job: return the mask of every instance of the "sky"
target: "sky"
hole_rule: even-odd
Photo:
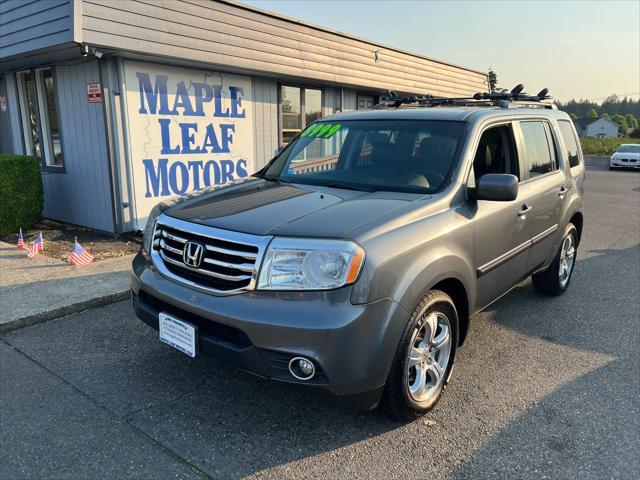
[[[447,1],[415,0],[240,0],[246,4],[435,59],[482,71],[492,68],[498,74],[498,86],[509,89],[521,82],[529,93],[536,93],[544,87],[549,87],[551,96],[562,101],[581,98],[599,101],[612,94],[640,97],[640,0],[580,1],[541,1],[515,0],[509,1],[453,0]]]

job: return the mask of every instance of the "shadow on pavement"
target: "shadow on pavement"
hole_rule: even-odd
[[[638,321],[640,317],[640,246],[622,250],[591,250],[590,257],[577,263],[572,286],[563,296],[542,301],[528,281],[492,307],[492,321],[523,334],[594,353],[594,365],[602,352],[616,359],[563,385],[542,399],[496,434],[486,440],[483,446],[456,471],[456,478],[635,478],[640,470],[640,458],[637,453],[640,448],[640,331]],[[529,382],[546,382],[546,372],[542,370]],[[557,363],[561,359],[550,357],[549,363]]]

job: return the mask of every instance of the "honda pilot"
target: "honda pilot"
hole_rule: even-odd
[[[380,108],[332,115],[310,125],[259,172],[240,182],[158,204],[147,219],[142,250],[133,260],[132,299],[136,316],[159,332],[160,340],[192,357],[202,353],[265,378],[327,392],[351,406],[368,409],[380,404],[394,416],[409,420],[435,406],[449,377],[473,316],[530,276],[537,292],[559,296],[569,287],[583,228],[583,158],[570,116],[537,97],[511,96],[448,100],[391,97]]]

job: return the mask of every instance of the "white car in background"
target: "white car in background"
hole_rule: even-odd
[[[610,159],[610,170],[616,168],[624,167],[629,168],[640,168],[640,144],[621,144],[613,153]]]

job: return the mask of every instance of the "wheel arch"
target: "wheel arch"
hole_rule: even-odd
[[[430,264],[416,275],[408,287],[401,295],[397,295],[400,304],[409,312],[413,311],[415,307],[430,290],[441,290],[452,298],[459,318],[459,346],[464,341],[469,327],[469,317],[475,301],[475,279],[472,266],[465,260],[457,256],[446,256],[439,259]]]
[[[579,245],[580,242],[583,229],[583,215],[580,211],[576,211],[571,217],[569,221],[571,223],[576,227],[577,233],[577,244]]]
[[[458,279],[454,277],[450,277],[439,281],[428,289],[431,290],[439,290],[450,296],[454,303],[458,316],[459,325],[458,346],[462,345],[466,337],[469,327],[470,320],[469,313],[469,300],[467,291],[463,283]]]

